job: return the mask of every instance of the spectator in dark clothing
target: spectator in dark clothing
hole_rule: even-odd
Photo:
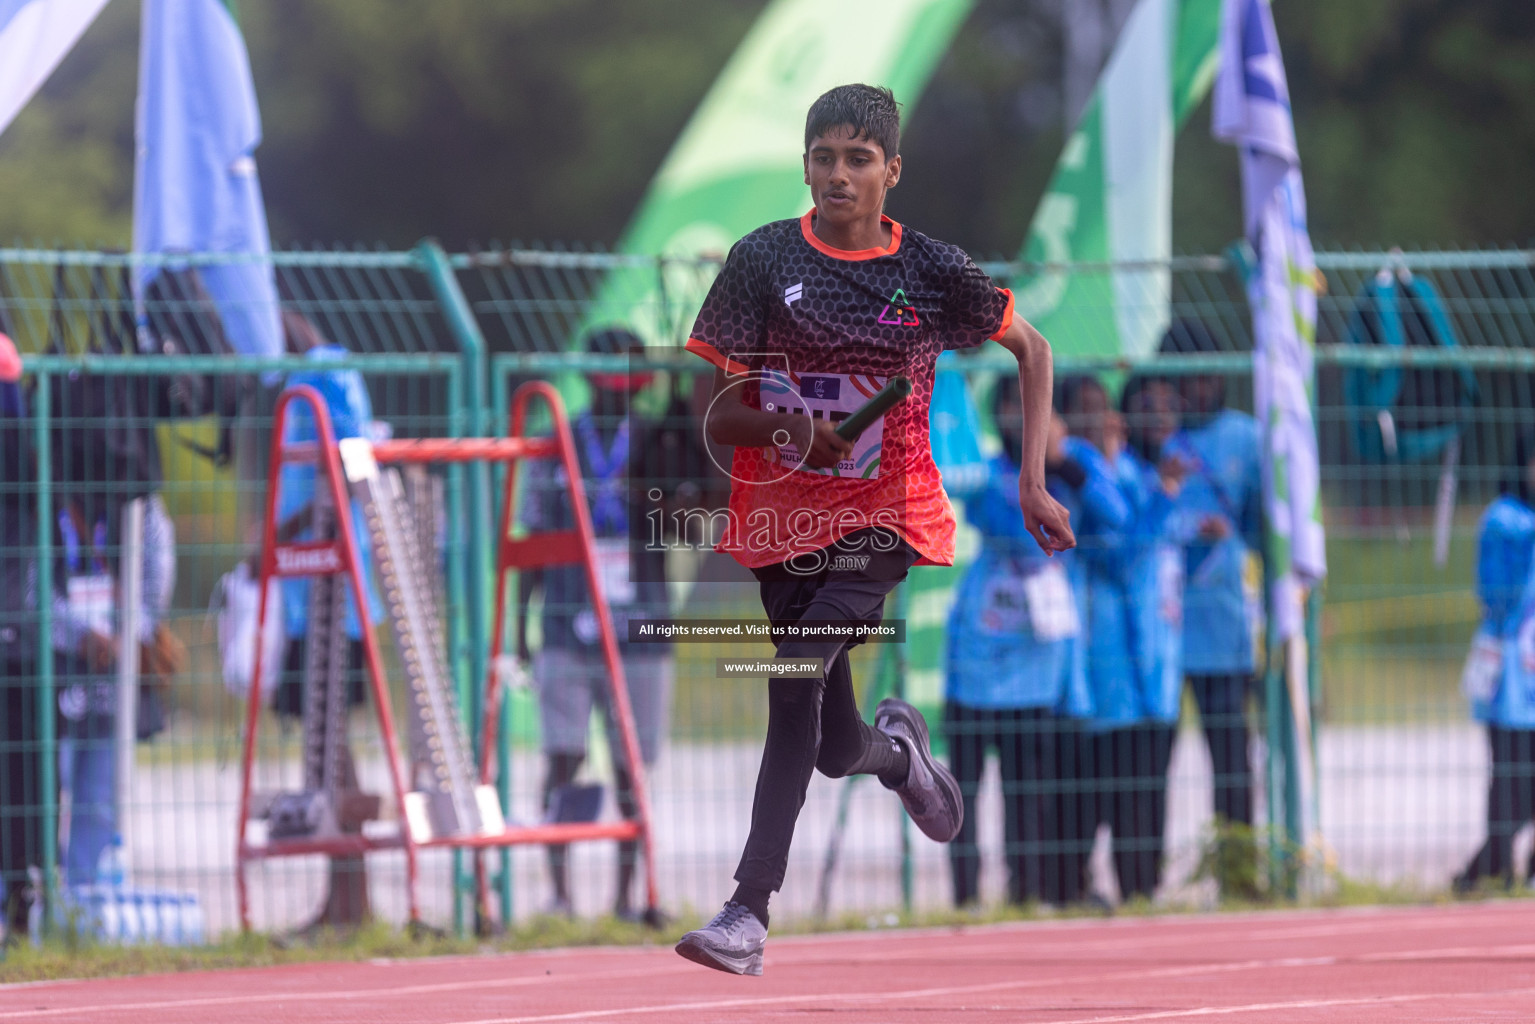
[[[656,761],[668,724],[673,675],[672,655],[668,645],[627,642],[630,620],[666,618],[668,611],[665,551],[631,545],[631,537],[646,537],[645,502],[637,499],[639,489],[670,491],[677,481],[664,478],[652,463],[658,425],[630,408],[634,396],[651,382],[647,373],[591,373],[591,407],[572,418],[572,432],[595,537],[598,574],[618,640],[642,760],[647,767]],[[630,773],[610,706],[609,674],[582,566],[568,565],[519,574],[519,655],[531,660],[538,692],[542,743],[547,765],[544,793],[545,810],[557,818],[573,813],[567,801],[579,790],[573,785],[587,754],[587,736],[592,709],[600,709],[607,727],[619,813],[628,820],[637,814]],[[522,523],[533,530],[569,530],[574,523],[564,471],[546,459],[528,464]],[[639,845],[635,840],[620,840],[614,913],[622,919],[637,918],[630,901]],[[586,347],[598,355],[643,354],[643,342],[627,329],[609,328],[591,333]],[[563,916],[572,913],[565,845],[548,846],[553,896],[548,909]],[[527,647],[526,612],[533,593],[543,589],[542,647],[534,658]]]
[[[1187,475],[1177,500],[1178,515],[1199,524],[1199,535],[1187,546],[1184,616],[1184,669],[1200,711],[1201,724],[1210,747],[1214,773],[1214,812],[1217,820],[1250,827],[1254,816],[1246,704],[1259,665],[1257,636],[1262,624],[1261,522],[1262,504],[1259,429],[1253,416],[1226,407],[1224,379],[1210,374],[1182,378],[1183,419],[1181,428],[1166,442],[1162,454],[1180,461]],[[1218,350],[1215,340],[1195,321],[1175,321],[1160,344],[1162,353],[1208,353]]]
[[[43,864],[41,805],[42,747],[38,733],[36,611],[27,601],[35,540],[35,462],[24,395],[19,385],[21,361],[11,340],[0,333],[0,880],[4,887],[4,923],[8,943],[27,935],[29,911],[37,898],[28,871]]]

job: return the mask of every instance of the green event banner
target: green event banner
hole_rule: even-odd
[[[1171,254],[1171,199],[1174,141],[1178,130],[1209,89],[1216,66],[1221,0],[1140,0],[1127,22],[1080,121],[1066,141],[1046,193],[1039,202],[1020,256],[1024,262],[1050,264],[1128,262],[1135,265],[1110,271],[1107,267],[1041,268],[1014,281],[1018,309],[1061,353],[1142,355],[1153,350],[1168,321],[1171,278],[1164,264]]]
[[[1125,26],[1089,104],[1064,147],[1046,193],[1037,206],[1021,256],[1024,261],[1055,263],[1123,260],[1166,261],[1171,249],[1171,186],[1173,143],[1177,131],[1209,90],[1216,66],[1221,0],[1140,0]],[[1150,352],[1167,324],[1171,280],[1164,269],[1152,267],[1112,273],[1106,269],[1047,270],[1013,281],[1018,311],[1036,325],[1057,352],[1110,354]],[[961,519],[954,568],[915,569],[903,586],[908,642],[904,685],[906,696],[933,720],[942,705],[945,634],[956,584],[981,542],[978,533]]]
[[[837,85],[855,82],[889,86],[907,111],[915,103],[972,5],[969,0],[774,0],[753,25],[670,151],[619,246],[621,252],[667,259],[659,276],[647,261],[606,276],[585,323],[589,327],[616,323],[636,331],[651,344],[681,344],[717,270],[717,262],[741,236],[767,222],[799,216],[811,207],[808,189],[803,182],[804,122],[809,107],[820,94]]]

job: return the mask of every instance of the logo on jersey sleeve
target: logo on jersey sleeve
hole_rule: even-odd
[[[897,289],[884,308],[878,319],[879,324],[909,326],[919,326],[920,324],[915,308],[908,300],[903,289]]]

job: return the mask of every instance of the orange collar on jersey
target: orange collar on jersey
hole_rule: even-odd
[[[812,208],[801,218],[800,223],[803,236],[808,243],[821,252],[838,259],[858,261],[894,254],[899,247],[901,239],[901,225],[885,215],[881,214],[881,223],[890,225],[891,232],[890,244],[886,247],[879,247],[860,250],[844,250],[833,247],[820,240],[813,232],[813,219],[816,211]]]

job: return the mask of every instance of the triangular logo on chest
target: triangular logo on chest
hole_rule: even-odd
[[[878,319],[879,324],[913,326],[919,326],[920,322],[915,309],[909,302],[906,297],[903,289],[897,289],[884,308]]]

